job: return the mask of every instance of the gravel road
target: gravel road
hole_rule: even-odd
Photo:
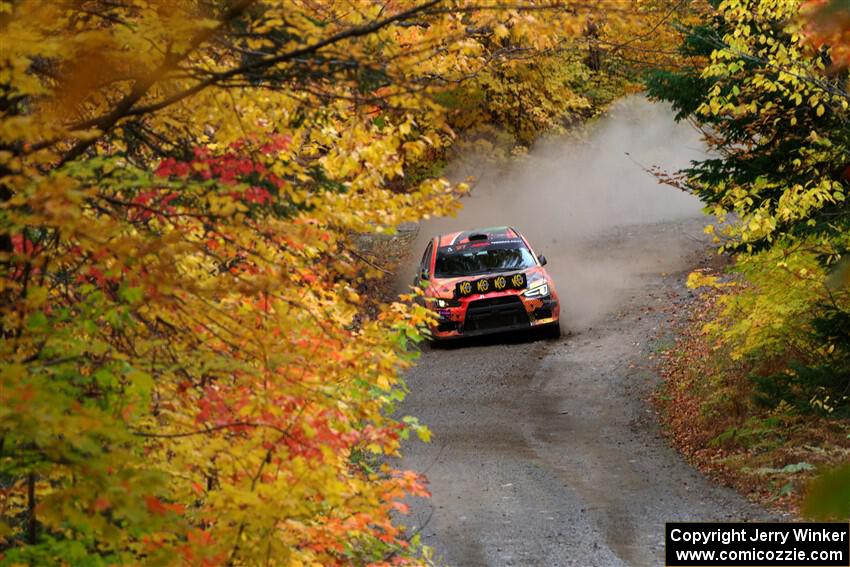
[[[519,336],[483,339],[446,349],[426,350],[417,366],[405,377],[412,391],[401,410],[418,417],[434,431],[432,443],[409,442],[401,466],[427,473],[433,498],[418,502],[405,523],[420,531],[439,563],[457,566],[662,566],[664,522],[767,519],[767,513],[729,490],[710,484],[665,443],[647,398],[657,383],[651,356],[671,340],[672,321],[683,315],[691,294],[683,285],[689,270],[705,262],[710,246],[702,236],[703,220],[691,210],[652,218],[651,222],[595,227],[592,232],[547,241],[547,253],[565,304],[564,329],[572,332],[557,341],[535,341]],[[569,270],[556,266],[560,258],[575,270],[605,265],[605,270],[591,270],[591,284],[573,290]],[[592,318],[581,306],[594,303]],[[640,120],[631,119],[631,127],[641,129]],[[593,301],[598,294],[607,295],[603,303]],[[572,312],[582,324],[571,324]],[[568,256],[557,252],[569,246]],[[544,235],[546,226],[534,228]]]

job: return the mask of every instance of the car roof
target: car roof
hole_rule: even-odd
[[[507,226],[489,227],[448,233],[437,236],[437,247],[454,246],[470,243],[470,236],[477,235],[485,235],[487,240],[491,240],[499,238],[508,238],[510,239],[521,238],[520,233],[512,227]]]

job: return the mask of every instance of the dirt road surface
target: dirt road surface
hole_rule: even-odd
[[[768,514],[731,491],[712,485],[665,443],[648,399],[658,381],[651,357],[671,340],[672,324],[692,297],[683,284],[689,270],[706,261],[710,246],[701,233],[705,222],[692,202],[670,210],[664,191],[651,182],[643,188],[642,205],[652,214],[655,199],[661,212],[626,221],[613,199],[587,199],[574,192],[565,205],[579,215],[597,215],[614,221],[589,223],[581,231],[537,222],[532,231],[543,241],[564,302],[564,330],[571,332],[557,341],[534,341],[514,336],[468,342],[449,349],[425,350],[419,364],[406,376],[411,392],[402,409],[432,427],[432,443],[409,442],[402,466],[427,473],[433,498],[417,502],[405,523],[420,531],[440,563],[458,566],[663,566],[663,534],[666,521],[765,520]],[[669,119],[669,112],[639,100],[598,127],[590,142],[604,142],[611,127],[634,135],[616,136],[620,159],[631,143],[637,149],[667,147],[671,158],[681,158],[682,130],[659,130],[647,141],[645,120]],[[634,191],[635,183],[623,183],[623,170],[579,158],[566,167],[599,167],[592,182],[606,184],[606,191]],[[533,168],[535,175],[546,175],[547,162],[560,177],[552,183],[566,186],[576,177],[563,170],[565,159],[557,153],[575,147],[548,147]],[[445,222],[461,227],[481,217],[473,199],[459,219]],[[542,182],[525,188],[528,198],[543,190],[551,197],[552,184]],[[527,181],[528,170],[509,177],[507,184]],[[485,192],[478,202],[499,211]],[[443,224],[424,228],[438,233]]]

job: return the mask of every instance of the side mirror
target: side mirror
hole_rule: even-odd
[[[538,258],[540,265],[543,266],[547,265],[548,262],[545,256],[543,255],[539,255]]]
[[[424,280],[429,280],[429,276],[428,271],[427,269],[422,269],[419,274],[419,279]]]

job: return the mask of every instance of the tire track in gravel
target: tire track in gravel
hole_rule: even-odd
[[[434,430],[433,444],[410,443],[403,466],[427,471],[433,496],[430,502],[418,502],[409,523],[414,524],[442,562],[458,566],[623,566],[663,565],[663,522],[764,519],[769,515],[732,491],[712,485],[664,443],[647,398],[658,381],[649,361],[658,335],[679,312],[683,314],[691,293],[682,285],[688,270],[705,256],[703,246],[695,242],[690,255],[663,260],[666,241],[699,224],[699,220],[631,227],[631,247],[658,249],[659,271],[645,274],[612,314],[591,328],[553,342],[530,342],[522,336],[481,340],[445,350],[428,350],[407,378],[412,391],[403,410],[419,417]]]
[[[658,380],[649,360],[657,345],[668,339],[673,320],[684,315],[691,296],[683,284],[689,271],[705,262],[711,246],[702,236],[703,219],[695,214],[699,207],[666,209],[664,193],[645,193],[641,205],[650,209],[657,200],[659,210],[629,223],[614,209],[611,222],[580,231],[559,230],[550,214],[527,235],[549,257],[565,309],[564,328],[574,331],[556,342],[543,342],[520,336],[481,339],[445,349],[427,350],[406,378],[411,390],[401,412],[418,417],[433,430],[433,443],[408,442],[401,467],[427,472],[433,497],[428,501],[415,501],[412,515],[403,522],[419,531],[439,562],[460,567],[489,566],[662,566],[664,522],[765,519],[769,514],[731,491],[715,486],[688,465],[662,438],[648,398]],[[647,113],[648,103],[639,100],[614,126],[602,124],[600,130],[619,132],[619,151],[631,143],[663,156],[663,144],[678,152],[682,139],[657,129],[654,139],[643,139],[647,120],[671,119],[668,111]],[[605,198],[572,208],[574,214],[597,214],[617,205],[616,190],[627,191],[622,170],[578,158],[582,167],[601,169],[586,179],[601,185],[612,175]],[[476,223],[493,211],[521,214],[522,210],[488,203],[486,196],[470,200],[453,227],[463,228],[512,222],[499,218]],[[549,148],[534,168],[534,176],[564,174],[559,153]],[[525,197],[551,198],[553,185],[530,183],[527,172],[507,177],[527,189]],[[445,220],[423,228],[426,237],[447,228]],[[567,175],[560,183],[570,183],[576,178]]]

